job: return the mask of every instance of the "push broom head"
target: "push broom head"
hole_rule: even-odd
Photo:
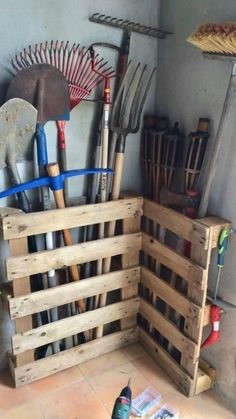
[[[91,56],[90,51],[86,48],[74,43],[71,47],[68,42],[64,43],[63,41],[52,41],[36,44],[23,49],[20,53],[18,53],[12,61],[12,65],[16,73],[35,64],[49,64],[61,71],[68,81],[70,89],[70,107],[72,109],[90,94],[95,87],[106,77],[111,76],[114,72],[104,59],[97,54],[94,58],[94,70],[92,67]]]
[[[187,41],[193,44],[205,52],[211,53],[222,54],[236,55],[236,22],[224,22],[220,23],[207,23],[200,25],[196,32],[187,39]]]

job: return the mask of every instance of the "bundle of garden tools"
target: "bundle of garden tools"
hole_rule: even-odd
[[[155,70],[155,68],[148,70],[146,65],[128,63],[130,30],[120,48],[104,43],[95,43],[86,48],[75,43],[70,47],[69,42],[55,41],[41,43],[25,48],[15,56],[12,62],[14,76],[7,90],[6,102],[0,110],[2,158],[1,167],[7,166],[13,186],[0,194],[0,198],[16,194],[19,207],[25,212],[32,212],[32,204],[28,200],[27,190],[39,189],[40,209],[47,210],[51,209],[50,189],[54,194],[56,208],[63,208],[70,203],[67,180],[72,177],[92,174],[93,178],[88,194],[88,202],[102,202],[119,198],[122,177],[126,138],[128,134],[138,132],[143,108]],[[71,110],[89,96],[100,82],[104,83],[104,98],[98,99],[101,115],[96,143],[95,162],[93,169],[67,170],[66,155],[65,124],[69,119]],[[32,279],[31,284],[32,291],[55,286],[64,281],[77,281],[84,277],[89,277],[93,274],[109,272],[111,267],[111,258],[91,264],[85,264],[84,269],[75,265],[63,270],[63,277],[53,270]],[[40,325],[102,306],[106,303],[106,293],[96,298],[91,298],[87,301],[81,300],[59,308],[55,307],[45,312],[37,314],[35,321]],[[94,337],[92,331],[87,331],[81,335],[68,338],[63,342],[55,342],[37,353],[35,357],[42,357],[90,340]],[[59,164],[48,161],[47,142],[44,126],[49,121],[56,121],[58,133]],[[36,140],[38,169],[39,177],[22,183],[17,168],[17,161],[34,159],[34,137]],[[93,225],[85,233],[85,240],[90,240],[115,235],[115,223],[109,223],[106,230],[102,223],[97,230]],[[116,72],[95,50],[98,46],[114,49],[120,54]],[[43,246],[38,237],[30,236],[29,241],[29,251],[33,253]],[[46,249],[51,250],[55,245],[55,234],[47,233],[44,238]],[[63,230],[62,235],[65,246],[73,244],[74,238],[69,230]],[[110,80],[114,76],[116,79],[114,95],[110,95]],[[101,328],[95,331],[95,336],[102,336],[103,331]],[[111,109],[111,98],[114,104]]]

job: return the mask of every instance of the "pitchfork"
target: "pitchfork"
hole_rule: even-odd
[[[155,71],[155,68],[152,69],[151,73],[147,79],[145,77],[147,66],[142,67],[140,63],[133,69],[132,63],[129,63],[124,77],[121,84],[115,101],[113,107],[110,127],[113,132],[117,133],[118,137],[116,146],[115,161],[115,172],[111,195],[111,199],[115,200],[119,199],[123,169],[126,138],[129,133],[137,133],[140,127],[141,116],[145,101],[150,87],[151,81]],[[108,237],[114,236],[116,223],[117,222],[113,221],[108,224]],[[108,273],[110,270],[111,258],[106,258],[103,262],[103,273]],[[104,306],[106,303],[106,292],[100,296],[99,301],[95,299],[95,305]],[[96,337],[101,337],[103,334],[103,328],[101,325],[96,331]]]

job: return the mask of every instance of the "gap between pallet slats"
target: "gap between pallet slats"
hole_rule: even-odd
[[[151,236],[143,233],[142,238],[142,250],[149,255],[155,259],[163,265],[167,267],[187,281],[202,289],[206,283],[207,279],[207,270],[196,264],[186,257],[180,255],[168,246],[159,242]]]
[[[88,298],[97,294],[131,286],[137,285],[140,280],[140,267],[135,267],[88,278],[80,281],[58,286],[50,289],[42,290],[15,298],[9,298],[10,315],[12,319],[23,317],[27,315],[36,313],[78,300]]]
[[[24,385],[48,376],[57,372],[71,367],[99,356],[136,342],[138,341],[138,328],[134,328],[123,331],[114,333],[78,346],[43,359],[38,360],[15,369],[13,372],[16,386]]]
[[[191,318],[193,323],[195,323],[196,327],[199,327],[200,316],[201,312],[201,308],[197,305],[193,303],[170,285],[155,274],[143,266],[141,269],[141,283],[151,290],[156,295],[185,318],[187,319]]]
[[[2,226],[3,236],[5,240],[15,238],[25,237],[31,235],[42,234],[51,231],[55,231],[88,225],[92,225],[126,218],[135,217],[142,214],[143,198],[141,197],[138,197],[103,203],[83,205],[64,209],[58,209],[45,212],[46,211],[31,213],[29,217],[28,214],[15,214],[3,215],[2,220]]]
[[[197,360],[197,345],[191,340],[180,332],[178,328],[172,323],[167,319],[149,303],[144,300],[140,297],[140,314],[147,320],[151,323],[153,327],[157,330],[181,352],[184,352],[186,357],[193,363]]]
[[[14,355],[21,353],[27,350],[36,348],[82,332],[104,324],[137,314],[139,307],[139,298],[135,298],[125,301],[116,303],[91,311],[80,314],[44,325],[21,334],[17,334],[12,337],[12,346]]]
[[[147,332],[140,328],[139,331],[139,341],[144,347],[147,351],[157,362],[160,366],[182,390],[184,394],[188,396],[193,385],[193,381],[191,378],[177,362],[150,336]]]
[[[26,276],[49,271],[52,269],[58,269],[73,265],[80,264],[121,254],[133,251],[139,251],[141,248],[141,243],[142,233],[136,233],[134,234],[120,235],[115,237],[96,240],[89,242],[69,246],[47,251],[43,251],[19,257],[14,257],[7,259],[6,264],[8,280],[12,280]]]

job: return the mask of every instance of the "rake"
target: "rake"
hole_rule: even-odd
[[[93,68],[91,64],[91,55],[89,51],[86,47],[80,47],[80,45],[75,43],[70,47],[69,42],[56,41],[37,43],[33,46],[29,45],[29,47],[25,48],[12,59],[12,65],[15,71],[18,72],[34,64],[39,64],[43,63],[52,65],[62,72],[69,84],[70,96],[70,111],[84,99],[89,96],[96,86],[106,77],[111,76],[114,72],[111,66],[109,67],[107,62],[97,54],[95,54]],[[58,133],[58,140],[59,162],[61,171],[67,170],[66,158],[65,121],[56,121]],[[66,183],[64,193],[66,201],[68,202],[68,186]]]

